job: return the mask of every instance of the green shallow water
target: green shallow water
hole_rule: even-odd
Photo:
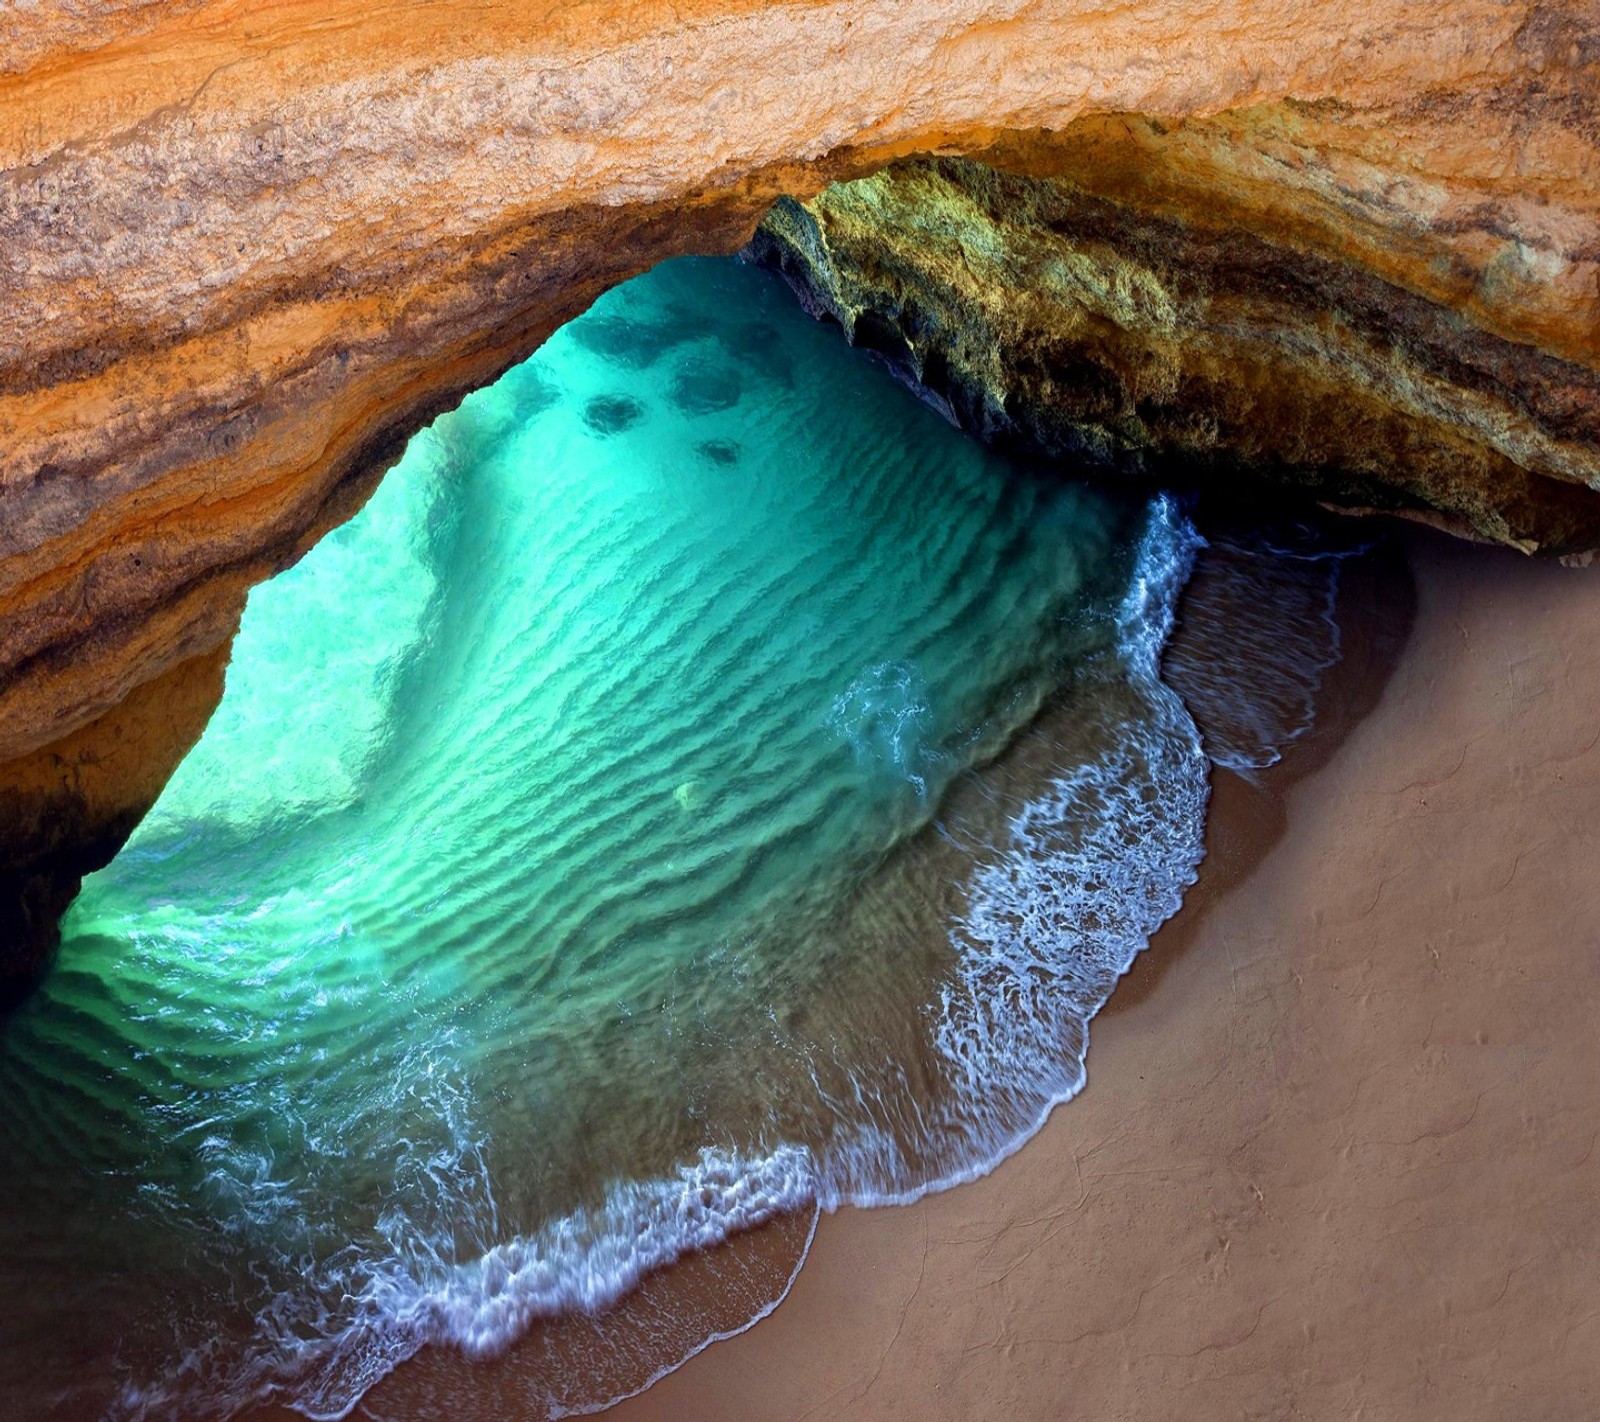
[[[1153,671],[1185,544],[1170,511],[1023,474],[950,430],[866,359],[802,316],[770,277],[728,262],[679,261],[625,286],[416,440],[362,514],[250,600],[218,715],[142,827],[68,914],[59,971],[0,1035],[7,1289],[40,1300],[0,1344],[1,1361],[47,1406],[139,1416],[203,1415],[271,1397],[337,1415],[397,1361],[430,1342],[481,1354],[508,1346],[536,1317],[606,1307],[659,1265],[768,1219],[841,1200],[896,1199],[985,1168],[1079,1082],[1086,1020],[1189,880],[1197,859],[1205,772],[1192,725]],[[63,1344],[61,1321],[98,1317]]]

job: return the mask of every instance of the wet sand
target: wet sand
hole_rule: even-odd
[[[1571,1418],[1600,1412],[1600,1154],[1600,843],[1600,574],[1408,535],[1416,614],[1346,628],[1350,656],[1319,730],[1258,788],[1219,774],[1202,883],[1094,1025],[1087,1089],[989,1178],[908,1207],[827,1216],[792,1293],[774,1314],[606,1415],[621,1421],[895,1418]]]

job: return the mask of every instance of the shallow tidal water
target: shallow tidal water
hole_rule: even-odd
[[[985,1171],[1082,1084],[1088,1021],[1193,879],[1200,861],[1209,747],[1157,663],[1198,539],[1177,508],[1022,471],[951,430],[874,364],[804,316],[774,278],[731,262],[686,260],[618,288],[509,375],[418,436],[363,513],[250,600],[220,711],[145,823],[69,913],[59,966],[36,998],[0,1026],[0,1278],[6,1293],[0,1383],[26,1416],[214,1417],[273,1403],[339,1417],[419,1349],[457,1360],[506,1356],[552,1320],[583,1319],[582,1354],[541,1351],[511,1381],[522,1415],[559,1415],[605,1404],[771,1304],[785,1282],[719,1245],[776,1230],[792,1263],[819,1208],[902,1200]],[[1189,668],[1196,698],[1235,704],[1211,757],[1248,772],[1311,715],[1319,651],[1241,702],[1225,668]],[[666,1265],[728,1259],[699,1280],[721,1311],[639,1310]],[[1303,560],[1307,641],[1336,656],[1329,575],[1311,552]]]

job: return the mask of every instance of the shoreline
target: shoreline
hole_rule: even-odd
[[[1203,904],[1247,873],[1263,854],[1260,832],[1281,834],[1281,789],[1326,756],[1344,728],[1370,706],[1393,666],[1409,615],[1408,575],[1393,548],[1380,548],[1347,567],[1336,617],[1319,572],[1302,584],[1283,561],[1248,550],[1262,532],[1253,518],[1238,524],[1214,511],[1203,519],[1203,536],[1221,539],[1188,576],[1162,660],[1162,681],[1185,699],[1214,752],[1266,771],[1217,772],[1205,820],[1209,859],[1162,934],[1181,933]],[[603,1375],[617,1406],[642,1394],[706,1349],[752,1328],[781,1304],[805,1263],[816,1212],[772,1220],[653,1272],[612,1309],[533,1321],[524,1335],[503,1352],[469,1361],[447,1346],[425,1347],[374,1384],[353,1415],[557,1416]],[[1077,736],[1070,696],[1013,743],[979,800],[945,810],[957,823],[974,814],[985,822],[980,839],[996,832],[989,819],[1010,816],[1001,786],[1011,783],[1029,804],[1040,793],[1061,745]],[[1057,1107],[1075,1099],[1085,1079],[1075,1072],[1073,1084],[989,1156],[903,1197],[883,1196],[860,1208],[900,1207],[980,1181],[1032,1142]],[[1329,676],[1317,699],[1319,736],[1284,762],[1254,738],[1270,728],[1273,744],[1300,747],[1310,724],[1279,697],[1297,700],[1318,668]],[[1095,1017],[1147,990],[1162,968],[1147,948]],[[1330,626],[1336,646],[1341,628],[1358,633],[1358,655],[1324,661],[1317,632],[1296,625],[1296,615]],[[1311,561],[1326,568],[1342,538],[1331,526],[1315,536]],[[667,1334],[682,1353],[669,1362],[657,1350]],[[250,1417],[293,1417],[293,1412],[271,1408],[249,1412]],[[1082,1059],[1062,1041],[1063,1061]],[[647,1354],[651,1366],[638,1375],[638,1362]],[[618,1363],[638,1380],[614,1374]],[[1250,610],[1263,598],[1264,617]]]
[[[902,951],[890,937],[880,942],[874,923],[902,932],[912,917],[931,918],[917,930],[916,940],[950,952],[943,920],[973,871],[962,850],[951,863],[951,845],[1002,845],[1013,817],[1047,801],[1064,753],[1068,765],[1096,765],[1127,736],[1151,734],[1149,775],[1172,792],[1173,824],[1145,830],[1164,845],[1163,832],[1180,839],[1150,867],[1152,899],[1163,896],[1163,881],[1188,871],[1167,858],[1186,847],[1198,853],[1201,818],[1181,813],[1183,778],[1203,786],[1203,760],[1188,716],[1162,734],[1153,728],[1172,712],[1169,687],[1153,695],[1151,657],[1164,639],[1189,562],[1191,536],[1187,519],[1170,525],[1163,506],[1151,505],[1151,520],[1139,546],[1158,548],[1152,577],[1136,576],[1118,612],[1120,653],[1104,649],[1085,659],[1086,676],[1060,687],[997,754],[943,797],[938,820],[901,846],[845,915],[862,917],[861,929],[842,933],[863,951]],[[712,1344],[738,1334],[769,1314],[791,1287],[810,1244],[816,1208],[781,1215],[652,1271],[612,1307],[530,1319],[510,1345],[469,1361],[450,1343],[426,1344],[373,1383],[352,1415],[450,1415],[485,1417],[570,1415],[575,1377],[608,1378],[601,1396],[632,1398]],[[973,1138],[953,1140],[950,1159],[929,1158],[944,1172],[927,1181],[912,1174],[900,1195],[866,1185],[871,1208],[898,1205],[981,1178],[1036,1136],[1052,1108],[1081,1089],[1080,1057],[1065,1044],[1080,1042],[1085,1018],[1064,982],[1060,985],[1059,1019],[1035,1023],[1035,1032],[1056,1025],[1063,1033],[1059,1060],[1043,1036],[1032,1047],[1049,1065],[1037,1081],[1021,1058],[1013,1092],[1033,1114],[1017,1121],[978,1100]],[[1099,934],[1118,946],[1132,933],[1144,944],[1151,929],[1139,929],[1137,906],[1121,922],[1119,901],[1102,904]],[[1088,875],[1096,834],[1091,812],[1071,871]],[[818,1196],[851,1183],[825,1174],[824,1141],[815,1144]],[[931,1040],[895,1054],[918,1074],[918,1051],[938,1060]],[[293,1416],[283,1406],[251,1408],[246,1415],[261,1419]],[[741,1313],[729,1298],[759,1299],[759,1308]],[[991,1139],[981,1134],[991,1115],[1000,1132]],[[924,995],[936,1003],[939,980],[929,980]],[[647,1375],[635,1382],[640,1359],[649,1356]],[[657,1357],[663,1337],[671,1340],[668,1357]],[[1174,894],[1160,912],[1170,914],[1180,901]],[[756,1281],[763,1275],[773,1291],[769,1298]],[[1215,616],[1201,639],[1216,636]]]
[[[1600,654],[1585,643],[1600,610],[1600,583],[1577,571],[1413,533],[1401,535],[1417,591],[1417,618],[1374,707],[1342,736],[1322,728],[1293,751],[1265,794],[1219,772],[1202,881],[1096,1020],[1086,1089],[989,1177],[894,1210],[844,1210],[825,1218],[791,1293],[771,1316],[604,1414],[624,1422],[764,1418],[1340,1415],[1411,1417],[1574,1416],[1600,1394],[1600,1364],[1580,1334],[1600,1321],[1589,1212],[1600,1168],[1600,1048],[1590,1044],[1600,900],[1584,817],[1600,786],[1600,756],[1585,713],[1600,697]],[[1346,695],[1374,689],[1371,669],[1343,682]]]

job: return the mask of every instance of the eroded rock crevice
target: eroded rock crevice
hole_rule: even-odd
[[[1112,476],[1232,486],[1235,493],[1284,484],[1342,508],[1405,513],[1475,538],[1553,554],[1582,553],[1600,545],[1600,372],[1579,339],[1543,336],[1533,302],[1521,299],[1504,252],[1482,248],[1475,268],[1458,228],[1429,246],[1387,192],[1331,196],[1333,158],[1305,141],[1327,121],[1289,106],[1173,125],[1129,114],[1085,120],[1058,134],[1016,136],[978,159],[916,159],[829,189],[808,203],[781,201],[760,228],[750,254],[786,274],[812,312],[836,320],[855,343],[878,352],[922,395],[974,435],[1036,459],[1063,460]],[[1248,163],[1274,147],[1297,158],[1291,174],[1252,192]],[[1358,238],[1386,225],[1401,229],[1382,263],[1363,261]],[[1436,289],[1448,278],[1456,304]]]

